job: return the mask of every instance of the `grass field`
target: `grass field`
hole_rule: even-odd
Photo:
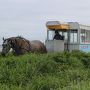
[[[85,53],[78,51],[75,51],[71,52],[56,53],[40,54],[27,54],[19,56],[13,56],[12,54],[8,54],[6,57],[2,57],[0,54],[0,90],[90,90],[90,53]]]

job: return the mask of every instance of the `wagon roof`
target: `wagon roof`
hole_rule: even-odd
[[[70,25],[68,23],[56,21],[49,21],[46,23],[46,28],[47,26],[48,30],[66,30],[70,29]]]

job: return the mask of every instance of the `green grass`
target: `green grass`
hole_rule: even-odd
[[[39,54],[31,54],[31,53],[19,56],[13,56],[12,54],[8,54],[6,57],[2,57],[0,54],[0,90],[90,90],[90,57],[90,53],[86,53],[78,51],[74,51],[72,52],[67,52],[57,53]]]

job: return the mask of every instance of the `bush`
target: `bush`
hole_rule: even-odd
[[[77,51],[72,51],[74,52],[68,52],[56,53],[38,54],[31,54],[31,53],[24,55],[18,56],[14,56],[11,54],[5,57],[2,57],[0,54],[0,89],[5,90],[63,90],[71,85],[72,86],[77,86],[79,82],[80,83],[85,81],[88,85],[88,81],[90,80],[90,69],[89,71],[90,65],[90,53],[86,53]],[[71,86],[70,88],[72,88]]]

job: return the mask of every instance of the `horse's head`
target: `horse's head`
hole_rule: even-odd
[[[5,39],[3,38],[2,51],[2,55],[4,55],[4,56],[10,51],[11,45],[11,41],[9,39]]]

